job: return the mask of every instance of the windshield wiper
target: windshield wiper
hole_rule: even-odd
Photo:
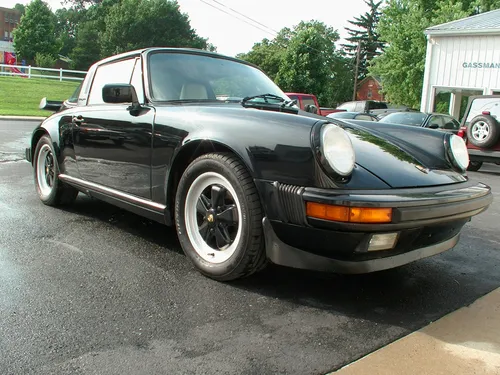
[[[268,93],[267,94],[263,94],[252,96],[248,96],[242,99],[241,102],[243,104],[253,99],[260,98],[264,99],[265,103],[272,104],[274,103],[269,103],[268,99],[272,99],[277,100],[281,103],[282,103],[282,107],[286,106],[290,106],[294,104],[295,104],[295,102],[291,100],[287,100],[280,96]]]

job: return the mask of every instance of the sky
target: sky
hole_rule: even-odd
[[[188,14],[193,29],[201,36],[217,47],[217,52],[230,56],[249,51],[255,43],[260,41],[264,38],[272,39],[282,27],[292,27],[302,21],[319,20],[339,31],[340,38],[345,38],[347,34],[344,27],[351,25],[347,22],[368,11],[368,7],[363,0],[350,0],[346,1],[332,0],[256,0],[249,1],[234,0],[178,0],[182,12]],[[12,7],[17,3],[28,4],[31,0],[0,0],[0,6],[7,7]],[[54,11],[62,7],[61,0],[45,0]],[[232,12],[232,10],[239,12],[240,14]],[[249,18],[259,23],[252,22]]]

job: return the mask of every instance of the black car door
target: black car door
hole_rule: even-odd
[[[147,107],[137,113],[129,110],[130,103],[111,104],[103,102],[102,89],[104,85],[109,84],[131,83],[135,88],[140,103],[144,103],[141,58],[131,58],[99,66],[95,73],[86,106],[82,106],[74,113],[73,122],[73,137],[76,160],[80,175],[86,180],[110,188],[144,198],[151,199],[151,173],[152,129],[154,117],[154,109]]]

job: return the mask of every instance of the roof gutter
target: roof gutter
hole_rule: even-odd
[[[483,35],[500,35],[500,28],[491,28],[487,29],[457,29],[453,30],[447,29],[428,29],[423,32],[429,36],[459,36],[468,35],[472,36]]]

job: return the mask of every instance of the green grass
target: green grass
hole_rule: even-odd
[[[50,100],[64,100],[70,97],[76,88],[80,81],[65,81],[61,82],[53,79],[31,79],[19,77],[8,77],[0,76],[0,115],[37,116],[49,116],[51,112],[38,109],[41,98],[46,97]]]

